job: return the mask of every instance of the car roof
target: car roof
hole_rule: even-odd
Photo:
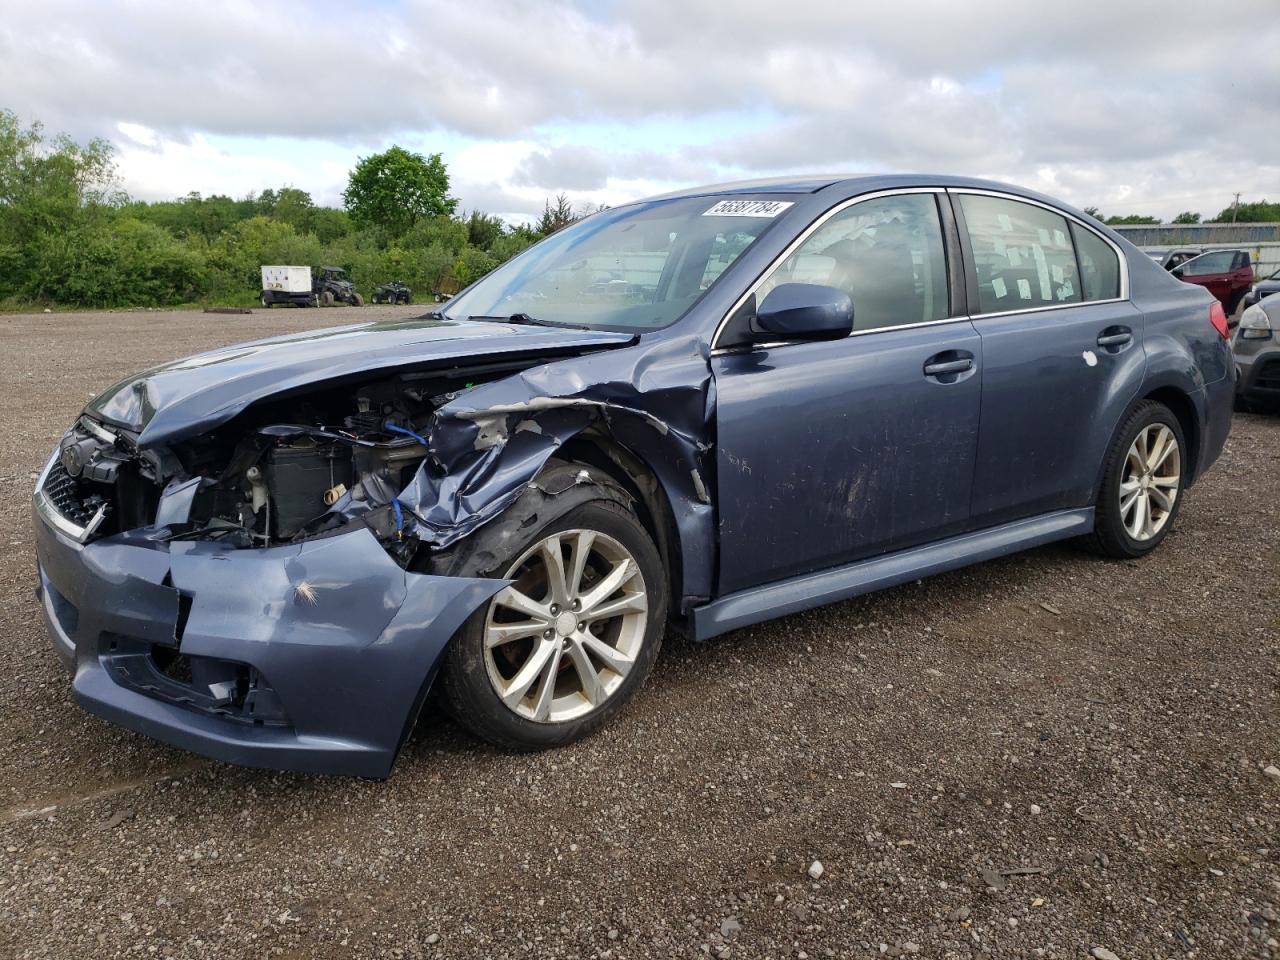
[[[816,193],[828,188],[837,188],[850,194],[880,190],[915,187],[944,187],[991,190],[1028,197],[1061,206],[1061,202],[1023,187],[984,179],[945,175],[880,173],[876,174],[839,174],[795,176],[749,180],[698,186],[646,198],[639,202],[695,197],[757,193],[804,194]]]

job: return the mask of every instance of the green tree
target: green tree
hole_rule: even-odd
[[[1131,214],[1122,216],[1110,216],[1104,222],[1109,225],[1156,225],[1161,222],[1158,218],[1144,215]]]
[[[1107,222],[1097,206],[1084,207],[1082,212],[1091,217],[1101,222]]]
[[[399,243],[407,248],[424,248],[437,246],[456,254],[469,245],[469,229],[466,223],[447,216],[435,216],[421,219],[409,230],[399,238]]]
[[[567,195],[561,193],[556,196],[554,205],[549,198],[544,203],[544,210],[535,228],[540,235],[546,237],[580,218],[575,214]]]
[[[459,255],[453,265],[452,271],[455,278],[464,284],[468,284],[490,272],[498,265],[498,261],[484,251],[475,247],[467,246]]]
[[[494,242],[503,236],[505,232],[505,226],[500,217],[485,214],[479,211],[472,211],[466,221],[468,232],[468,241],[471,245],[484,250],[490,249]]]
[[[425,157],[395,145],[385,152],[359,159],[343,194],[346,207],[357,226],[381,226],[393,236],[399,237],[424,217],[453,215],[458,200],[448,196],[450,183],[446,166],[438,153]]]
[[[1176,215],[1171,222],[1177,225],[1190,225],[1199,224],[1201,220],[1201,214],[1194,212],[1186,211]]]
[[[517,227],[496,240],[492,244],[488,249],[489,253],[499,264],[510,259],[539,240],[539,236],[527,227]]]
[[[1264,199],[1256,202],[1242,203],[1237,206],[1229,206],[1225,208],[1214,218],[1214,222],[1234,222],[1247,223],[1270,222],[1280,222],[1280,203],[1270,203]]]
[[[292,187],[285,186],[275,194],[275,203],[270,214],[273,219],[289,224],[299,231],[308,230],[315,207],[311,196],[308,192]]]
[[[112,148],[109,142],[97,138],[82,146],[64,135],[47,138],[38,122],[24,128],[14,113],[0,110],[0,298],[50,299],[67,277],[68,264],[74,258],[76,246],[102,234],[124,199],[117,186]]]

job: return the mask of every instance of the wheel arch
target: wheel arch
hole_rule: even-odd
[[[578,462],[602,471],[622,487],[635,501],[640,521],[653,538],[667,572],[669,597],[673,598],[669,608],[672,617],[682,617],[684,610],[684,565],[685,553],[671,501],[671,494],[658,471],[643,458],[606,431],[589,429],[578,434],[563,444],[557,455],[559,459]]]
[[[1189,394],[1175,386],[1161,386],[1145,394],[1141,399],[1160,403],[1169,409],[1177,419],[1188,449],[1185,461],[1188,467],[1189,474],[1186,486],[1190,486],[1195,481],[1196,469],[1200,459],[1201,435],[1200,421],[1194,404]]]

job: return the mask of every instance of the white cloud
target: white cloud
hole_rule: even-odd
[[[213,5],[48,0],[12,6],[0,22],[0,85],[8,108],[79,137],[105,134],[118,142],[129,188],[141,196],[255,189],[290,181],[332,201],[346,176],[342,161],[398,141],[432,153],[441,141],[462,203],[513,215],[536,213],[546,195],[562,190],[584,202],[615,202],[646,188],[727,177],[819,169],[923,170],[990,175],[1036,186],[1074,202],[1169,215],[1187,207],[1214,214],[1237,189],[1256,199],[1280,182],[1280,135],[1273,118],[1280,95],[1280,61],[1264,53],[1280,44],[1274,0],[1237,0],[1212,13],[1189,17],[1165,4],[1084,0],[1051,13],[1024,0],[868,4],[763,0],[623,0],[585,10],[566,0],[411,0],[381,6],[239,0]],[[574,136],[574,129],[661,128],[682,131],[674,145],[621,144]],[[232,136],[245,147],[232,155],[216,146]],[[728,116],[733,134],[719,137],[709,131]]]

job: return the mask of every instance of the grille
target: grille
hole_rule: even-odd
[[[55,461],[46,478],[43,489],[44,493],[62,515],[82,528],[87,525],[101,507],[105,504],[106,508],[105,517],[109,517],[113,506],[101,493],[86,491],[86,485],[69,475],[60,461]]]
[[[1280,390],[1280,358],[1271,358],[1263,362],[1254,382],[1254,386],[1259,388]]]

